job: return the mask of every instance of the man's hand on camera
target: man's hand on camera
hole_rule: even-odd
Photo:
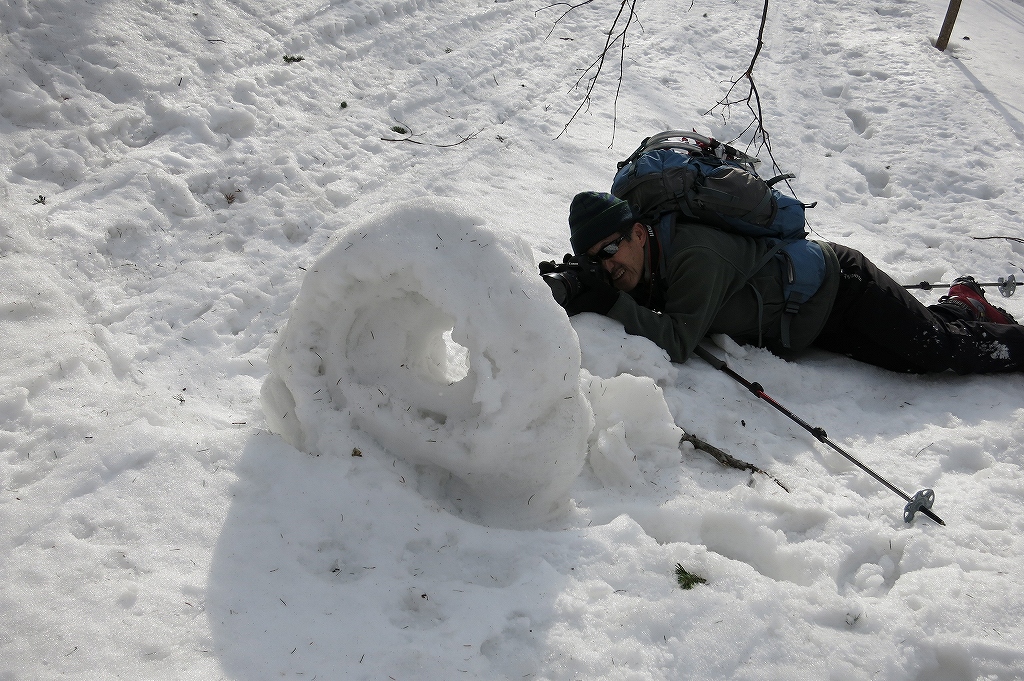
[[[553,261],[541,261],[538,266],[539,272],[542,275],[548,274],[559,271],[565,268],[552,260]]]
[[[618,299],[619,290],[614,287],[600,263],[586,256],[579,256],[575,259],[581,266],[577,273],[582,290],[579,294],[564,302],[563,306],[570,317],[583,312],[594,312],[605,316]]]
[[[541,275],[557,272],[563,272],[570,267],[579,267],[575,263],[577,257],[567,252],[560,263],[553,260],[540,262],[538,266]]]

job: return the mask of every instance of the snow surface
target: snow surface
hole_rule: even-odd
[[[565,8],[512,1],[226,0],[12,0],[0,5],[0,448],[0,678],[251,679],[1024,679],[1024,518],[1024,383],[1021,376],[900,376],[817,351],[789,361],[717,338],[719,356],[905,491],[933,488],[943,528],[922,517],[903,523],[903,501],[706,363],[672,364],[656,346],[593,314],[567,321],[535,273],[535,263],[567,251],[566,206],[577,191],[608,188],[615,164],[653,131],[689,127],[730,140],[750,121],[741,108],[705,115],[750,61],[761,3],[646,1],[630,42],[619,100],[612,62],[586,111],[559,137],[583,94],[571,86],[597,53],[618,3],[588,3],[556,22]],[[1018,0],[966,2],[947,53],[931,47],[946,7],[942,0],[796,1],[773,4],[755,74],[777,160],[808,202],[814,234],[858,248],[899,279],[911,282],[1022,274],[1024,242],[1020,225],[1024,189],[1023,6]],[[674,446],[685,430],[782,480],[721,467],[703,452]],[[675,585],[676,563],[708,581],[688,592]],[[997,302],[1024,318],[1022,295]]]

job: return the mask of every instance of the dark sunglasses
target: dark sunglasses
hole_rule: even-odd
[[[601,248],[595,253],[595,257],[600,260],[605,260],[614,256],[618,251],[620,247],[620,243],[627,237],[628,233],[622,233],[619,238],[607,244]]]

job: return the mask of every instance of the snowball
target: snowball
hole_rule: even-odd
[[[530,248],[517,237],[500,236],[480,220],[447,203],[423,200],[400,205],[359,225],[339,228],[329,245],[306,276],[287,323],[269,357],[271,371],[261,395],[270,427],[295,446],[316,453],[344,453],[349,428],[364,431],[391,453],[412,462],[438,466],[460,479],[478,498],[484,523],[516,525],[549,517],[566,505],[568,489],[582,468],[594,414],[580,388],[580,344],[566,316],[536,272]]]

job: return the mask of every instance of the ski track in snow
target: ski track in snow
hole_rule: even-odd
[[[324,419],[330,447],[311,456],[269,432],[259,399],[271,349],[301,300],[303,278],[340,233],[405,201],[441,196],[489,219],[488,228],[531,245],[535,260],[559,258],[568,245],[564,214],[576,191],[607,188],[616,162],[653,131],[689,126],[727,140],[747,124],[736,106],[729,120],[704,115],[746,65],[757,28],[757,11],[718,1],[682,9],[661,0],[642,6],[643,30],[631,40],[611,148],[615,72],[607,71],[589,108],[556,140],[580,100],[570,86],[599,49],[610,8],[587,5],[553,24],[560,12],[519,2],[324,0],[189,3],[176,0],[14,3],[0,6],[0,329],[5,357],[0,388],[0,678],[676,679],[680,678],[1009,679],[1024,677],[1021,651],[1024,388],[1019,377],[898,376],[819,352],[792,362],[725,342],[730,365],[904,489],[934,488],[945,529],[920,519],[905,527],[900,500],[702,362],[671,365],[658,349],[602,318],[576,318],[583,368],[580,386],[597,411],[588,464],[569,490],[568,511],[533,528],[509,529],[462,512],[445,471],[383,448],[369,432]],[[982,49],[988,19],[944,56],[930,45],[945,9],[934,2],[799,0],[773,8],[756,74],[777,159],[803,200],[820,202],[810,214],[815,235],[861,249],[891,274],[910,282],[1021,272],[1024,244],[970,237],[1019,236],[1024,168],[1020,100],[998,88]],[[643,434],[670,433],[674,423],[785,480],[789,495],[766,478],[721,468],[700,452],[670,453]],[[1020,4],[989,0],[988,11],[1020,36]],[[672,581],[676,562],[709,581],[683,592]],[[532,272],[505,272],[501,278],[537,292]],[[1020,296],[998,303],[1024,318]],[[567,330],[542,329],[542,337],[574,340]]]

